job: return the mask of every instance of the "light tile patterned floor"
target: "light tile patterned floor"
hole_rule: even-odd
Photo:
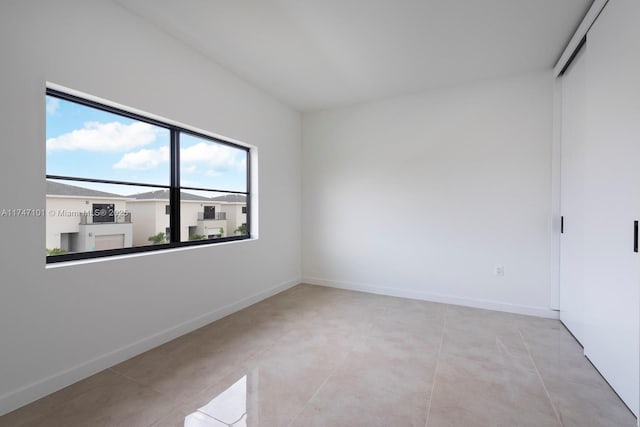
[[[301,285],[104,371],[0,418],[0,426],[242,426],[412,426],[429,427],[518,426],[635,427],[634,417],[584,357],[578,344],[559,321],[305,285]]]

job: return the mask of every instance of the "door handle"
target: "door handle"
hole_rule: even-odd
[[[561,216],[560,227],[560,233],[563,234],[564,232],[564,218],[565,217]]]
[[[637,253],[638,253],[638,236],[639,231],[638,228],[638,220],[635,220],[634,223],[634,252]]]

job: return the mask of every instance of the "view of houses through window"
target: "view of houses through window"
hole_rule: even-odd
[[[170,242],[170,216],[166,214],[165,207],[169,199],[169,190],[157,190],[128,195],[123,195],[99,191],[58,180],[47,180],[46,194],[47,232],[46,246],[49,255],[72,252],[84,252],[97,250],[121,248]],[[244,195],[219,195],[208,198],[185,192],[181,193],[181,241],[189,241],[242,235],[246,234],[246,214],[242,211],[246,206],[246,199]]]
[[[245,238],[249,237],[248,149],[223,141],[71,96],[48,90],[46,109],[47,113],[46,140],[47,177],[46,182],[46,246],[48,262],[132,252],[139,248],[146,250]]]

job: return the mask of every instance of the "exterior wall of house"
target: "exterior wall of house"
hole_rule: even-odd
[[[114,223],[112,224],[84,224],[79,226],[79,231],[77,240],[78,246],[77,251],[92,251],[100,248],[96,248],[96,240],[102,236],[114,236],[119,235],[123,236],[123,244],[121,247],[132,247],[132,223]]]
[[[246,206],[246,203],[226,203],[221,205],[221,211],[226,213],[227,223],[227,227],[229,231],[228,235],[232,236],[239,234],[234,231],[243,224],[247,222],[247,217],[246,213],[242,213],[242,208]]]
[[[201,206],[201,202],[191,201],[183,201],[181,204],[180,216],[181,222],[181,240],[184,241],[188,240],[189,236],[189,227],[197,226],[198,220],[198,213],[203,211],[203,206]]]
[[[185,241],[189,240],[189,227],[196,227],[198,224],[198,213],[204,210],[203,206],[201,206],[201,202],[191,201],[183,201],[181,204],[181,209],[180,214],[181,224],[180,228],[181,232],[181,236],[180,240]],[[204,233],[198,232],[196,234],[202,234]]]
[[[199,220],[197,226],[197,234],[208,236],[212,235],[222,237],[227,237],[229,228],[227,226],[227,220]],[[184,235],[183,236],[183,240],[185,240]]]
[[[149,237],[158,233],[158,219],[159,215],[157,213],[158,205],[162,205],[163,213],[164,215],[164,202],[154,201],[143,201],[131,201],[127,204],[127,208],[131,211],[133,225],[133,246],[143,246],[151,244]],[[162,228],[161,232],[165,232],[165,228]],[[168,214],[167,216],[167,225],[168,223]]]
[[[185,241],[189,240],[190,235],[189,231],[191,227],[196,227],[196,234],[201,234],[207,236],[213,234],[221,234],[218,229],[222,229],[222,236],[227,237],[227,222],[224,220],[205,220],[203,216],[205,206],[214,206],[216,214],[221,212],[221,205],[217,203],[201,201],[183,201],[181,204],[181,240]]]
[[[124,234],[125,247],[132,245],[132,230],[131,223],[124,224],[125,219],[124,214],[127,207],[126,200],[114,198],[99,198],[60,196],[47,196],[46,201],[46,248],[50,249],[77,246],[73,250],[78,251],[88,251],[93,250],[96,235]],[[116,223],[106,223],[85,225],[82,231],[83,215],[88,215],[86,222],[92,223],[90,214],[95,203],[102,204],[114,204],[115,213],[117,214]],[[90,232],[89,228],[94,235],[82,237],[78,234],[72,237],[67,233],[80,233],[80,231]]]
[[[242,206],[238,204],[229,204],[187,200],[181,203],[181,241],[188,241],[192,234],[198,234],[207,236],[219,234],[223,237],[233,236],[237,227],[246,222],[246,214],[242,214]],[[136,200],[128,202],[127,207],[135,218],[133,234],[133,246],[149,245],[148,237],[165,231],[170,225],[170,216],[166,214],[166,206],[169,200]],[[225,213],[227,219],[204,220],[204,206],[211,206],[215,208],[216,214]]]
[[[88,251],[95,250],[95,236],[120,234],[124,233],[125,247],[150,245],[149,237],[161,232],[165,233],[170,224],[170,215],[166,214],[166,206],[169,200],[146,200],[96,199],[81,197],[47,196],[46,212],[56,212],[47,218],[47,230],[46,247],[50,249],[55,248],[73,249],[75,251]],[[246,204],[237,202],[226,202],[210,203],[203,201],[183,201],[181,208],[181,241],[188,241],[191,234],[231,236],[237,235],[235,230],[247,221],[247,215],[241,211]],[[124,223],[123,212],[130,212],[130,223],[126,226],[120,224],[91,224],[91,218],[88,225],[82,226],[82,213],[91,212],[94,203],[114,204],[116,212],[121,215],[117,218],[118,223]],[[225,213],[226,219],[204,220],[204,206],[213,206],[217,215],[221,213]],[[79,235],[81,231],[92,234]]]
[[[167,200],[163,200],[155,202],[153,214],[155,219],[155,228],[153,233],[149,234],[149,236],[157,234],[161,232],[165,232],[165,236],[169,241],[169,236],[166,232],[170,225],[170,215],[166,213],[166,207],[170,202]]]

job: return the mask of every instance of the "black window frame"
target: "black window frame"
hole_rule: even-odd
[[[97,109],[131,119],[146,123],[169,130],[170,134],[170,176],[166,185],[99,179],[80,177],[45,174],[46,179],[124,185],[169,190],[170,224],[170,241],[166,243],[125,248],[47,255],[46,260],[47,264],[79,260],[91,259],[136,253],[161,251],[169,249],[192,246],[205,246],[214,245],[225,242],[251,239],[250,220],[247,221],[247,234],[238,236],[230,236],[213,239],[186,241],[180,241],[180,218],[181,190],[188,190],[215,192],[244,195],[246,199],[247,215],[248,220],[251,210],[251,148],[218,138],[207,135],[197,131],[132,112],[64,92],[56,89],[46,88],[46,95],[88,107]],[[189,135],[242,150],[246,152],[246,191],[227,190],[223,189],[180,186],[180,134]]]

